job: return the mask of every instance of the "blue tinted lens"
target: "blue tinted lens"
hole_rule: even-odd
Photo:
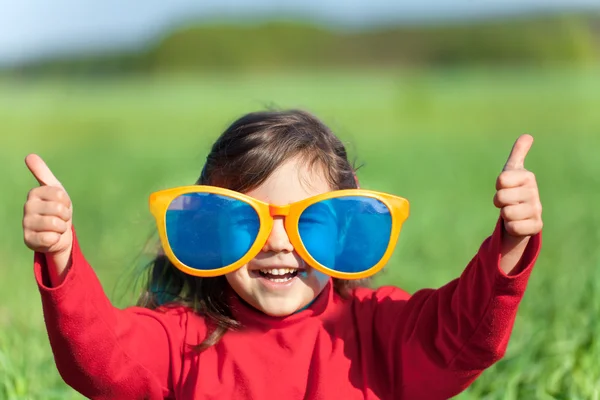
[[[252,206],[242,201],[225,196],[209,193],[188,193],[175,198],[169,206],[166,215],[166,232],[169,243],[174,254],[182,263],[191,268],[202,270],[214,270],[231,264],[242,258],[249,250],[254,243],[258,234],[260,223],[258,215]]]
[[[391,214],[387,206],[377,199],[358,196],[349,196],[325,200],[309,206],[302,214],[299,221],[299,234],[306,249],[315,260],[330,269],[341,272],[352,273],[366,271],[378,263],[383,256],[389,244],[391,233]]]

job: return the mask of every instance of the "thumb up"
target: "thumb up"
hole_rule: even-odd
[[[516,141],[505,165],[496,182],[496,193],[494,197],[494,205],[500,209],[506,231],[510,236],[521,238],[534,235],[541,232],[543,226],[542,217],[542,207],[535,175],[524,167],[525,159],[533,143],[533,138],[529,135],[522,135]]]
[[[29,192],[24,208],[23,225],[24,241],[28,248],[37,252],[41,252],[53,257],[70,254],[72,247],[73,240],[71,228],[72,220],[72,206],[70,198],[62,185],[42,159],[34,153],[25,158],[26,165],[40,185]]]

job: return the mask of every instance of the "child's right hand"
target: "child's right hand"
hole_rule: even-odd
[[[31,154],[24,159],[27,166],[40,185],[29,192],[24,208],[23,227],[25,244],[32,250],[46,254],[48,264],[51,283],[55,286],[61,283],[71,262],[71,252],[73,244],[72,225],[72,206],[70,198],[62,185],[53,174],[43,160],[35,154]]]

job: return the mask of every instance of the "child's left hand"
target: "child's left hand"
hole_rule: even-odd
[[[506,232],[513,237],[525,237],[534,235],[541,232],[543,224],[542,219],[542,209],[535,175],[524,168],[525,158],[533,142],[533,137],[529,135],[522,135],[516,141],[501,174],[497,178],[496,187],[497,191],[494,197],[494,203],[496,207],[500,208]]]
[[[533,137],[529,135],[522,135],[516,141],[501,174],[497,178],[496,187],[497,191],[494,197],[494,205],[500,209],[500,213],[504,223],[504,232],[502,242],[502,257],[500,266],[506,273],[510,273],[520,259],[524,251],[530,237],[541,232],[543,226],[542,217],[542,207],[535,175],[524,168],[525,158],[533,142]]]

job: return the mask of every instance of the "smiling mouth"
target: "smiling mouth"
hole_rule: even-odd
[[[272,268],[268,269],[261,269],[257,271],[260,276],[273,282],[280,283],[284,283],[289,281],[295,278],[298,274],[300,270],[293,268]]]

